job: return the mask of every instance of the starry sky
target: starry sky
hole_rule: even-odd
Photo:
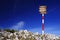
[[[33,32],[37,32],[41,33],[41,29],[42,31],[41,27],[42,23],[41,22],[41,14],[39,12],[39,6],[42,5],[46,5],[47,7],[47,14],[45,14],[45,30],[44,28],[45,32],[46,33],[50,33],[58,35],[60,35],[60,9],[59,11],[60,7],[60,0],[0,0],[0,29],[9,29],[22,30],[28,30]]]

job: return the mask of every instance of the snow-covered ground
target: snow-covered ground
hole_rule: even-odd
[[[0,34],[0,40],[43,40],[44,37],[44,40],[60,40],[60,37],[57,36],[52,34],[46,34],[42,35],[37,32],[35,33],[30,32],[30,31],[24,30],[22,30],[12,33],[4,31],[1,31]]]

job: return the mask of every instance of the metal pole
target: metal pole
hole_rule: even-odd
[[[42,14],[42,35],[44,35],[44,14]]]
[[[44,35],[44,14],[42,14],[42,33],[43,39],[41,40],[45,40]]]

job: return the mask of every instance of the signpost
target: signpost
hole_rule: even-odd
[[[44,6],[40,6],[39,9],[40,14],[42,14],[42,35],[44,35],[44,16],[46,13],[46,6],[42,5]],[[42,40],[46,40],[44,38],[44,36]]]

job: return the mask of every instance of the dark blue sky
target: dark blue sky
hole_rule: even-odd
[[[39,14],[39,5],[46,5],[47,6],[47,14],[45,15],[45,31],[46,33],[53,33],[54,34],[60,35],[60,0],[44,0],[44,1],[43,0],[0,0],[0,28],[5,29],[5,28],[10,28],[11,29],[11,28],[14,28],[15,29],[17,27],[17,29],[21,30],[21,29],[26,29],[32,31],[32,32],[41,32],[41,14]],[[22,28],[21,27],[17,27],[17,26],[21,26],[21,24],[24,26]],[[19,24],[20,24],[20,25]],[[15,27],[15,28],[14,27]]]

